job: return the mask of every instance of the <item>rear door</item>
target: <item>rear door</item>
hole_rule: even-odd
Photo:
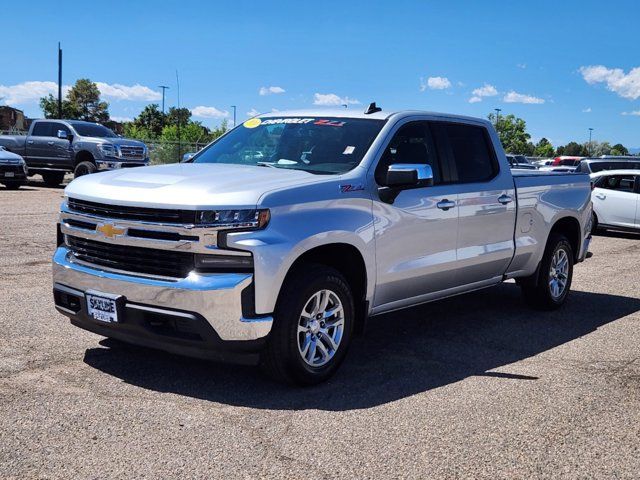
[[[457,193],[458,216],[457,259],[457,282],[460,286],[499,281],[510,263],[514,253],[514,232],[516,217],[516,196],[513,178],[506,163],[501,169],[489,132],[485,126],[465,123],[439,122],[433,126],[437,129],[438,149],[449,161],[452,174],[452,185]]]
[[[27,137],[26,148],[26,153],[30,160],[32,165],[42,166],[46,166],[51,162],[50,153],[50,147],[48,143],[51,139],[51,134],[53,125],[52,122],[42,121],[37,121],[32,128],[31,134]]]

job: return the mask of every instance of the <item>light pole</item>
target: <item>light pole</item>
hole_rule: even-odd
[[[589,147],[588,151],[590,157],[591,156],[592,142],[592,132],[594,129],[590,127],[588,128],[589,132]]]
[[[62,110],[62,51],[61,46],[59,41],[58,43],[58,97],[57,101],[58,119],[63,119]]]
[[[162,85],[161,86],[157,87],[162,89],[162,112],[164,115],[165,111],[165,90],[170,88],[170,87]]]
[[[498,131],[499,119],[500,111],[501,113],[502,109],[498,108],[493,109],[496,111],[496,118],[495,125],[496,131]]]
[[[231,105],[231,108],[233,108],[233,126],[235,129],[236,125],[236,105]]]

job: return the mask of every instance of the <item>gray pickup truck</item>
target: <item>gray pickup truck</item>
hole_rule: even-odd
[[[561,307],[569,293],[574,265],[587,257],[592,213],[590,178],[586,175],[511,170],[492,124],[481,119],[416,111],[382,112],[372,105],[366,112],[319,110],[270,114],[250,119],[216,140],[185,163],[102,173],[74,180],[66,189],[58,226],[58,244],[53,260],[53,288],[56,308],[78,327],[126,342],[209,359],[260,363],[273,376],[284,381],[311,384],[323,381],[337,370],[355,333],[360,332],[367,317],[487,287],[515,278],[529,304],[546,310]],[[387,319],[385,328],[397,328],[401,314]]]
[[[0,146],[4,146],[7,150],[23,157],[28,167],[29,175],[41,174],[46,184],[50,186],[55,186],[61,183],[66,172],[73,172],[76,177],[100,171],[129,167],[145,166],[149,164],[148,148],[140,141],[122,138],[109,129],[99,124],[73,120],[34,120],[27,135],[0,135]]]

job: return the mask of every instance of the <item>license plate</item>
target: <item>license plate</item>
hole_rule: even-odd
[[[11,178],[15,176],[15,172],[5,172],[4,176],[7,178]]]
[[[118,311],[117,304],[118,296],[100,293],[90,293],[86,292],[86,299],[88,314],[95,320],[107,323],[118,323]]]

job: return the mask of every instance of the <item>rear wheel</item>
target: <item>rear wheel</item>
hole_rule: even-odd
[[[94,173],[98,170],[95,164],[89,161],[82,161],[75,167],[74,172],[74,178],[77,178],[86,175]]]
[[[354,304],[351,291],[343,276],[334,269],[319,265],[306,265],[290,276],[283,287],[276,309],[273,328],[261,357],[261,365],[269,375],[279,381],[304,385],[312,385],[325,381],[335,373],[346,354],[353,330],[354,322]]]
[[[58,186],[63,182],[65,173],[63,172],[47,172],[42,174],[42,176],[45,184],[50,187],[54,187]]]
[[[522,289],[526,301],[535,308],[546,310],[550,310],[558,308],[565,302],[571,286],[573,270],[574,256],[572,247],[566,237],[560,234],[552,234],[549,239],[540,265],[536,285],[523,284]]]

